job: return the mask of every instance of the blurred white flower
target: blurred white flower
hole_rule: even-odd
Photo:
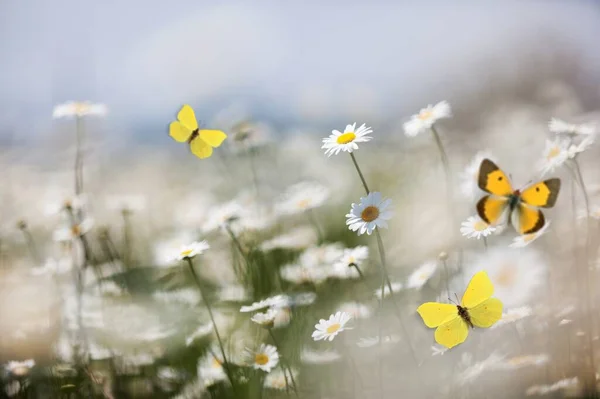
[[[391,284],[392,292],[395,293],[400,292],[404,287],[403,283],[397,282],[391,282]],[[390,295],[390,291],[388,286],[386,283],[384,286],[384,290],[383,294],[385,298],[386,297]],[[374,295],[379,299],[381,299],[381,288],[379,288],[374,291]]]
[[[331,265],[341,257],[343,253],[343,246],[339,243],[334,243],[330,244],[325,244],[308,248],[299,256],[299,264],[308,268],[326,267]]]
[[[370,141],[372,137],[368,135],[374,131],[370,128],[363,124],[356,130],[356,123],[351,125],[347,125],[343,133],[337,130],[333,130],[331,135],[322,140],[323,144],[321,148],[326,150],[324,154],[330,156],[334,154],[337,155],[341,151],[352,153],[355,150],[359,149],[357,143],[366,142]]]
[[[563,319],[557,324],[560,326],[571,324],[574,321],[570,319]]]
[[[508,358],[504,359],[493,366],[494,368],[499,369],[508,369],[512,370],[517,369],[528,366],[539,366],[545,364],[549,361],[549,356],[545,354],[541,354],[537,355],[527,355]]]
[[[274,322],[274,328],[280,328],[288,326],[292,318],[292,314],[291,309],[290,307],[280,307],[278,308],[273,308],[276,310]]]
[[[6,371],[14,376],[21,377],[25,376],[25,375],[29,374],[30,370],[35,366],[36,362],[32,359],[21,361],[9,361],[5,366]]]
[[[411,116],[411,119],[403,124],[404,130],[406,136],[413,137],[432,127],[434,123],[440,119],[449,118],[452,116],[451,108],[448,102],[442,101],[433,106],[429,105],[425,108],[420,110],[419,114]]]
[[[278,214],[285,215],[300,213],[310,209],[319,207],[329,198],[330,190],[325,186],[319,183],[306,181],[294,185],[288,188],[275,206],[275,209]]]
[[[433,275],[437,268],[437,262],[430,261],[423,264],[418,268],[414,271],[411,274],[408,278],[407,284],[407,288],[421,289]]]
[[[294,264],[288,264],[280,268],[280,276],[286,281],[296,284],[301,284],[308,283],[319,284],[325,281],[330,276],[330,270],[325,267],[306,267],[302,265]]]
[[[548,125],[550,131],[556,134],[582,135],[591,135],[595,134],[595,127],[590,124],[572,124],[556,118],[552,118]]]
[[[223,361],[221,358],[217,357],[216,352],[209,351],[205,356],[199,359],[197,368],[198,378],[206,387],[209,387],[227,379],[225,372],[222,365]]]
[[[479,170],[482,161],[485,159],[495,160],[491,153],[487,151],[483,151],[477,153],[461,174],[460,178],[461,180],[460,188],[461,192],[465,198],[474,199],[482,192],[478,185]]]
[[[345,327],[352,317],[350,314],[343,312],[338,311],[334,314],[330,315],[329,320],[321,319],[315,326],[315,330],[312,334],[312,338],[316,341],[321,340],[327,340],[331,341],[341,332],[345,330]]]
[[[71,209],[74,213],[75,212],[85,209],[84,208],[87,203],[87,194],[81,194],[77,196],[66,196],[55,193],[50,199],[47,199],[44,208],[44,213],[49,216],[57,215],[61,213],[67,209]]]
[[[270,127],[265,123],[246,120],[239,122],[232,126],[230,140],[227,140],[228,143],[235,152],[247,151],[249,149],[259,147],[268,144],[271,140],[271,135],[272,135]]]
[[[330,271],[330,276],[342,279],[358,278],[361,276],[356,269],[356,267],[360,268],[362,272],[362,265],[368,258],[369,254],[369,250],[367,246],[356,246],[358,247],[344,249],[343,252],[339,258],[333,265]]]
[[[516,322],[532,315],[534,311],[528,306],[524,306],[516,308],[510,309],[503,313],[502,318],[489,328],[493,329],[511,323]]]
[[[220,204],[210,208],[207,212],[207,219],[202,227],[203,232],[208,232],[222,227],[233,222],[241,217],[244,212],[244,208],[238,199]]]
[[[105,116],[107,113],[107,107],[103,104],[95,104],[88,101],[82,102],[71,101],[55,106],[53,110],[53,118],[73,117],[92,116]]]
[[[44,264],[44,265],[40,267],[36,267],[31,270],[31,274],[36,276],[45,275],[61,275],[66,273],[72,270],[72,258],[63,257],[58,259],[48,258]]]
[[[589,216],[584,208],[578,212],[578,218],[580,219],[587,218],[588,216],[594,219],[599,220],[600,220],[600,205],[594,205],[590,207],[590,209]]]
[[[567,378],[560,380],[553,384],[547,385],[536,385],[529,387],[526,391],[527,396],[539,395],[543,395],[554,392],[564,389],[573,388],[578,386],[579,382],[577,376],[572,378]]]
[[[114,282],[112,281],[105,281],[100,284],[99,285],[100,292],[104,295],[113,296],[119,296],[123,294],[123,289]]]
[[[243,302],[247,300],[249,296],[247,291],[243,286],[235,285],[230,285],[220,289],[218,295],[220,301],[227,302]]]
[[[280,307],[287,306],[289,299],[284,295],[278,295],[256,302],[251,305],[247,306],[243,306],[240,308],[240,312],[251,312],[262,309],[272,307]]]
[[[316,241],[317,236],[313,228],[306,226],[294,229],[286,233],[263,242],[260,246],[261,251],[267,251],[279,248],[285,249],[296,250],[307,248]]]
[[[468,238],[474,238],[479,239],[483,237],[487,237],[496,231],[496,227],[488,224],[484,221],[478,216],[471,216],[465,221],[461,223],[460,233]]]
[[[55,241],[62,242],[72,241],[76,239],[89,232],[92,228],[94,224],[93,219],[89,218],[85,218],[82,222],[78,223],[71,224],[60,228],[54,231],[53,238]]]
[[[209,244],[205,241],[198,242],[194,242],[190,244],[182,246],[179,251],[175,258],[178,260],[191,259],[198,255],[202,254],[206,250],[210,248]]]
[[[339,312],[346,313],[350,315],[355,319],[366,319],[372,316],[372,311],[370,307],[361,303],[357,302],[346,302],[340,305],[339,305],[337,309]]]
[[[106,198],[106,205],[109,210],[118,211],[127,211],[136,212],[143,211],[146,207],[147,202],[145,195],[113,195]]]
[[[307,306],[313,304],[317,298],[317,294],[313,292],[299,292],[301,293],[291,294],[288,299],[290,305],[295,307],[300,306]]]
[[[166,303],[179,303],[188,305],[193,306],[197,305],[200,301],[200,297],[197,289],[187,288],[184,288],[171,291],[160,291],[153,293],[153,297],[157,300]]]
[[[342,358],[341,354],[333,350],[317,351],[304,348],[301,353],[301,361],[306,364],[325,364],[335,362]]]
[[[6,382],[4,385],[4,391],[8,397],[14,397],[18,395],[21,390],[21,383],[17,380],[11,380],[13,381]]]
[[[471,263],[465,269],[465,276],[472,276],[483,267],[494,285],[496,297],[501,298],[505,307],[509,308],[521,306],[526,304],[536,295],[536,289],[544,284],[546,280],[547,264],[538,252],[530,247],[526,247],[518,250],[507,248],[489,248],[487,252],[474,257]]]
[[[289,389],[289,387],[293,386],[293,380],[297,383],[298,379],[298,371],[295,369],[291,369],[291,373],[286,369],[280,369],[274,370],[265,377],[264,386],[268,388],[279,390],[284,390]]]
[[[378,345],[380,341],[379,336],[373,336],[371,337],[363,337],[358,340],[357,345],[362,348],[370,348]],[[382,339],[382,344],[395,344],[401,341],[398,335],[391,334],[393,335],[384,335]]]
[[[521,248],[526,246],[530,244],[546,233],[550,225],[550,221],[546,221],[546,223],[541,229],[534,233],[519,235],[515,237],[509,247],[514,248]]]
[[[257,313],[252,316],[251,321],[261,326],[269,328],[273,326],[279,309],[273,308],[269,308],[266,312],[262,313]]]
[[[444,355],[448,350],[448,348],[441,346],[437,345],[433,345],[432,347],[431,345],[432,355],[433,356]]]
[[[384,199],[380,192],[372,192],[365,197],[361,197],[359,204],[352,203],[350,212],[346,216],[346,224],[350,230],[357,231],[359,236],[366,233],[370,236],[376,227],[381,228],[388,228],[387,221],[394,215],[390,208],[391,206],[391,199]]]
[[[457,383],[461,385],[467,384],[476,379],[486,370],[493,369],[502,361],[503,357],[495,353],[493,353],[485,359],[469,366],[464,370],[457,375]]]
[[[279,355],[276,347],[271,345],[265,344],[261,344],[257,351],[256,351],[251,354],[252,358],[251,364],[254,369],[259,369],[264,371],[268,373],[279,363]]]
[[[574,157],[577,153],[587,149],[588,141],[585,147],[586,148],[573,145],[570,146],[567,140],[561,138],[557,138],[554,140],[546,140],[543,156],[542,160],[538,162],[538,168],[541,172],[544,175],[553,171],[564,164],[569,159]]]
[[[214,323],[210,322],[209,323],[201,325],[196,329],[193,333],[186,337],[186,346],[189,346],[197,339],[205,337],[209,335],[214,331],[213,324]]]

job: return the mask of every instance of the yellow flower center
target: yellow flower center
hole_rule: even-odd
[[[181,251],[181,256],[185,257],[189,256],[192,252],[192,250],[190,249],[185,250]]]
[[[554,146],[548,153],[547,156],[547,160],[550,160],[554,158],[560,154],[560,149],[558,146]]]
[[[76,115],[81,115],[88,111],[90,108],[91,107],[87,104],[83,103],[75,103],[74,106],[74,111]]]
[[[216,358],[213,358],[212,365],[213,368],[218,368],[222,367],[222,365],[220,361]]]
[[[351,256],[348,259],[348,264],[355,264],[356,262],[356,261],[355,257]]]
[[[430,119],[433,115],[433,112],[430,110],[424,110],[419,113],[418,118],[423,121]]]
[[[269,358],[266,354],[262,353],[260,353],[255,355],[255,363],[259,365],[264,365],[268,363],[269,362]]]
[[[520,357],[515,357],[508,360],[508,364],[509,363],[513,365],[518,365],[526,363],[530,360],[530,356],[518,356]]]
[[[361,219],[366,222],[371,222],[375,220],[379,217],[379,210],[377,207],[373,206],[368,206],[362,211],[361,215]]]
[[[427,279],[428,275],[428,274],[423,272],[419,274],[418,277],[419,280],[422,281]]]
[[[285,388],[286,386],[286,382],[285,377],[281,378],[277,378],[277,379],[272,381],[272,386],[276,388]]]
[[[336,138],[338,139],[336,140],[338,144],[346,144],[352,142],[356,137],[355,133],[353,132],[349,132],[342,134]]]
[[[310,203],[310,201],[306,199],[301,199],[303,200],[298,201],[297,206],[300,208],[304,209],[308,207]]]
[[[488,224],[483,221],[479,220],[473,224],[473,229],[476,231],[480,232],[485,230],[488,228]]]
[[[500,272],[495,280],[498,285],[507,286],[509,286],[513,284],[516,278],[516,271],[514,267],[510,266],[506,265],[508,266],[504,266]]]
[[[74,225],[71,227],[71,231],[73,236],[77,236],[81,235],[81,230],[79,226],[80,225]]]
[[[332,334],[338,331],[341,327],[342,326],[338,323],[334,323],[336,324],[333,324],[326,329],[326,331],[328,334]]]

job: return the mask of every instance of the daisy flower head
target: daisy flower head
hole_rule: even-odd
[[[209,323],[201,325],[193,332],[188,336],[186,338],[186,346],[190,346],[194,341],[201,338],[206,337],[213,333],[214,329],[214,326],[212,322],[209,322]]]
[[[265,378],[264,386],[267,388],[279,390],[287,390],[292,383],[292,381],[298,381],[298,371],[294,369],[289,370],[283,369],[277,369],[268,374]]]
[[[488,224],[484,221],[478,216],[471,216],[465,221],[461,223],[460,231],[462,235],[468,238],[474,238],[479,239],[483,237],[484,238],[494,233],[497,229],[497,227]]]
[[[207,355],[199,359],[197,368],[198,378],[204,385],[208,387],[222,381],[226,381],[227,377],[223,367],[223,360],[217,356],[217,352],[213,352],[209,351]]]
[[[352,203],[350,212],[346,216],[346,224],[350,230],[357,232],[359,236],[365,233],[371,235],[375,228],[388,228],[387,222],[393,215],[391,208],[391,199],[384,199],[380,192],[372,192],[365,197],[361,197],[359,204]]]
[[[548,221],[541,229],[534,233],[519,235],[513,239],[513,242],[508,247],[515,248],[521,248],[529,245],[540,237],[546,233],[550,225],[550,221]]]
[[[326,150],[325,154],[329,156],[339,154],[339,152],[344,151],[350,153],[359,148],[357,144],[358,143],[371,141],[372,137],[368,135],[374,131],[370,128],[363,124],[356,130],[356,123],[347,125],[343,133],[337,130],[333,130],[330,136],[322,140],[323,144],[321,148]]]
[[[433,275],[437,268],[437,263],[433,261],[425,263],[418,268],[409,276],[407,284],[407,288],[421,289]]]
[[[325,186],[316,182],[302,182],[294,185],[287,189],[277,205],[275,205],[276,212],[282,215],[286,215],[300,213],[310,209],[316,208],[320,206],[329,198],[330,190]]]
[[[31,369],[35,366],[35,362],[32,358],[24,361],[10,361],[6,364],[5,368],[8,373],[18,377],[21,377],[27,375]]]
[[[211,208],[209,212],[207,212],[207,219],[202,227],[202,231],[206,233],[215,230],[233,222],[241,217],[245,210],[245,208],[239,200],[233,200],[228,202],[220,204]]]
[[[191,244],[182,246],[179,251],[177,258],[178,260],[191,259],[198,255],[202,254],[206,250],[210,248],[209,244],[205,240],[200,242],[194,242]]]
[[[558,381],[552,384],[540,385],[536,385],[529,387],[526,391],[527,396],[539,395],[543,395],[565,389],[576,388],[579,384],[577,376],[572,378],[566,378]]]
[[[332,265],[330,272],[330,277],[333,277],[341,279],[353,279],[360,278],[360,274],[357,269],[360,269],[363,263],[368,259],[369,251],[368,246],[358,246],[354,248],[344,249],[342,254],[336,262]]]
[[[574,136],[579,135],[587,136],[595,134],[595,127],[590,124],[574,124],[568,123],[560,119],[556,118],[552,118],[548,124],[549,131],[556,134],[566,134]]]
[[[376,346],[380,343],[380,336],[371,336],[369,337],[363,337],[358,340],[357,345],[362,348],[368,348]],[[395,344],[401,341],[398,335],[391,334],[393,335],[386,335],[382,337],[381,344]]]
[[[274,308],[269,308],[266,312],[262,313],[257,313],[252,316],[251,321],[261,326],[266,328],[270,328],[274,326],[275,320],[278,313],[278,309]]]
[[[401,291],[404,287],[403,283],[397,282],[393,282],[390,284],[392,289],[392,293],[396,293]],[[386,297],[390,295],[390,291],[388,286],[387,283],[384,287],[383,293],[383,297]],[[382,299],[381,293],[381,289],[379,288],[375,290],[374,294],[378,299]]]
[[[542,174],[544,175],[553,171],[564,164],[569,158],[568,143],[564,139],[558,138],[554,140],[546,140],[545,148],[544,148],[542,160],[538,163],[538,167]]]
[[[279,355],[275,346],[270,345],[266,344],[261,344],[257,351],[251,353],[251,361],[253,369],[259,369],[264,371],[268,373],[279,363]]]
[[[330,315],[329,320],[322,319],[315,326],[315,330],[312,334],[312,338],[316,341],[321,340],[327,340],[332,341],[340,332],[344,331],[346,325],[352,317],[349,313],[339,311],[334,314]]]
[[[349,314],[355,319],[366,319],[372,316],[372,311],[370,307],[366,305],[356,302],[347,302],[342,304],[338,307],[338,311]]]
[[[527,306],[519,307],[507,310],[502,316],[502,318],[496,323],[490,327],[492,329],[500,327],[500,326],[516,322],[532,315],[533,311],[531,307]]]
[[[545,364],[549,361],[549,356],[545,354],[541,354],[537,355],[530,355],[518,356],[505,359],[495,366],[495,368],[512,370],[517,369],[528,366],[539,366]]]
[[[326,364],[336,362],[342,358],[341,354],[333,350],[319,351],[312,350],[308,349],[303,349],[300,357],[302,362],[306,364]]]
[[[433,345],[432,347],[431,345],[432,356],[438,356],[445,355],[443,354],[449,350],[449,349],[445,347],[438,345]]]
[[[66,103],[60,104],[54,107],[53,112],[53,118],[55,119],[62,118],[90,116],[105,116],[107,113],[107,107],[103,104],[95,104],[88,101],[82,102],[71,101]]]
[[[248,306],[242,306],[239,311],[243,313],[248,312],[252,312],[263,309],[271,307],[275,307],[275,308],[287,306],[289,299],[286,295],[277,295],[254,303]]]
[[[586,210],[584,209],[579,211],[578,213],[578,217],[579,219],[583,219],[589,217],[598,220],[600,220],[600,205],[594,205],[590,207],[589,215],[588,215]]]
[[[302,227],[296,228],[287,233],[277,236],[267,241],[264,241],[260,246],[261,251],[268,251],[279,248],[297,250],[304,249],[310,246],[316,242],[317,238],[314,228],[306,226]]]
[[[54,231],[53,235],[53,239],[58,242],[64,242],[71,241],[77,239],[90,231],[94,225],[94,220],[90,218],[86,218],[79,223],[74,223],[58,229]]]
[[[449,118],[452,116],[451,107],[447,101],[442,101],[434,105],[429,105],[425,108],[420,110],[418,114],[412,116],[411,119],[403,124],[404,131],[406,136],[413,137],[432,127],[439,119]]]
[[[489,159],[495,162],[495,160],[491,153],[487,151],[483,151],[477,153],[461,174],[460,179],[461,181],[460,186],[460,190],[464,197],[471,199],[473,199],[479,195],[481,191],[478,185],[479,170],[481,163],[484,159]]]
[[[306,283],[319,284],[325,281],[331,275],[329,268],[323,267],[306,267],[302,265],[294,264],[289,264],[281,267],[280,272],[281,277],[286,281],[296,284],[302,284]]]

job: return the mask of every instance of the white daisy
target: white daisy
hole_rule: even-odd
[[[203,325],[199,326],[193,333],[186,337],[186,346],[189,346],[197,339],[205,337],[213,333],[214,329],[212,321],[208,323]]]
[[[273,327],[276,317],[278,313],[278,309],[274,308],[269,308],[266,312],[262,313],[257,313],[252,316],[251,321],[261,326],[269,328]]]
[[[265,378],[264,387],[279,390],[285,390],[292,386],[294,380],[296,383],[298,380],[298,371],[294,369],[289,370],[283,369],[277,369],[268,374]]]
[[[432,355],[433,356],[444,355],[448,350],[448,348],[441,346],[437,345],[433,345],[432,347],[431,345]]]
[[[197,371],[199,380],[202,381],[205,386],[208,387],[222,381],[226,381],[227,377],[223,367],[223,360],[214,352],[210,352],[202,358],[201,357],[198,361]]]
[[[407,283],[407,288],[421,289],[424,285],[432,276],[435,272],[437,268],[437,263],[433,261],[425,263],[415,270],[409,277]]]
[[[291,309],[290,307],[283,307],[279,308],[275,308],[275,315],[273,328],[280,328],[288,326],[292,318],[292,314]]]
[[[308,364],[325,364],[335,362],[342,358],[341,354],[333,350],[317,351],[305,348],[301,353],[301,362]]]
[[[460,178],[461,180],[460,188],[461,192],[466,198],[473,199],[481,193],[481,190],[478,185],[479,170],[481,163],[484,159],[488,159],[495,161],[494,157],[487,151],[483,151],[477,153],[461,174]]]
[[[352,317],[350,314],[343,312],[338,311],[334,314],[330,315],[329,320],[322,319],[315,326],[315,330],[312,334],[312,338],[316,341],[321,340],[327,340],[331,341],[341,332],[345,330],[345,326]]]
[[[27,375],[30,371],[35,365],[35,360],[30,359],[23,361],[9,361],[5,366],[6,371],[11,374],[15,376],[20,377]]]
[[[336,155],[341,151],[345,151],[351,153],[359,148],[357,144],[358,143],[371,141],[372,137],[368,135],[374,131],[370,128],[363,124],[356,130],[356,123],[351,125],[347,125],[343,133],[342,133],[337,130],[333,130],[330,136],[322,140],[323,144],[321,148],[326,150],[325,154],[329,156],[336,154]]]
[[[514,248],[521,248],[526,246],[530,244],[546,233],[547,230],[550,225],[550,221],[547,221],[545,225],[538,231],[534,233],[519,235],[515,237],[509,247]]]
[[[549,356],[545,354],[540,354],[538,355],[527,355],[514,357],[505,359],[500,362],[494,366],[494,368],[501,369],[508,369],[512,370],[521,368],[527,366],[539,366],[545,364],[549,361]]]
[[[451,109],[449,103],[445,101],[442,101],[433,106],[429,105],[425,108],[420,110],[419,114],[413,115],[409,121],[403,124],[404,130],[406,136],[413,137],[432,127],[437,120],[445,118],[450,118],[452,115]]]
[[[577,376],[572,378],[567,378],[560,380],[553,384],[547,385],[536,385],[529,387],[526,391],[526,396],[539,395],[544,395],[549,393],[558,391],[564,389],[574,388],[578,386],[579,382]]]
[[[243,286],[237,285],[230,285],[220,289],[218,295],[220,301],[227,302],[245,302],[249,297],[247,290]]]
[[[556,118],[552,118],[548,125],[550,131],[557,134],[582,135],[591,135],[595,134],[595,127],[590,124],[572,124]]]
[[[398,282],[391,282],[391,284],[392,292],[395,293],[400,292],[404,287],[402,283]],[[384,294],[383,292],[384,297],[386,297],[390,295],[390,291],[388,286],[389,285],[385,284],[384,289]],[[375,290],[374,295],[379,299],[381,299],[381,288],[379,288]]]
[[[271,140],[272,133],[270,128],[266,123],[245,120],[235,124],[231,128],[231,139],[226,141],[232,148],[234,152],[248,151],[248,149],[259,147],[268,144]]]
[[[75,196],[66,196],[61,193],[53,193],[46,203],[44,207],[44,213],[49,216],[58,215],[66,209],[70,209],[74,212],[78,211],[83,210],[87,202],[87,195],[83,194]]]
[[[72,241],[76,239],[89,232],[92,228],[94,224],[93,219],[89,218],[85,218],[81,223],[77,223],[71,224],[65,227],[60,228],[54,231],[53,236],[53,240],[60,242],[65,242]]]
[[[568,144],[564,139],[558,138],[554,140],[546,140],[545,148],[544,148],[542,160],[538,164],[538,168],[541,172],[544,175],[553,171],[558,167],[561,166],[569,159]]]
[[[351,210],[346,216],[346,224],[350,230],[357,231],[359,236],[366,232],[370,236],[376,227],[383,228],[387,228],[387,221],[394,215],[390,208],[391,204],[391,199],[383,199],[380,192],[372,192],[365,197],[361,197],[360,203],[351,205]]]
[[[319,207],[329,198],[330,190],[325,186],[316,182],[302,182],[289,187],[274,208],[278,214],[285,215],[301,213],[307,210]]]
[[[206,233],[224,226],[233,222],[241,217],[245,211],[244,207],[239,200],[236,199],[210,208],[210,209],[207,213],[207,218],[202,227],[202,231]]]
[[[357,269],[358,268],[362,271],[363,264],[368,258],[369,254],[369,250],[367,246],[358,246],[353,248],[344,249],[342,254],[339,258],[333,265],[330,270],[330,276],[333,277],[343,279],[355,279],[361,277]]]
[[[206,250],[210,248],[209,244],[205,241],[198,242],[194,242],[188,245],[185,245],[181,247],[177,256],[177,260],[191,259],[198,255],[202,254]]]
[[[370,307],[366,305],[362,304],[358,302],[347,302],[342,304],[338,307],[338,311],[344,313],[350,314],[354,319],[366,319],[372,316],[372,311]]]
[[[251,362],[254,369],[259,369],[264,371],[268,373],[279,363],[279,355],[275,346],[265,344],[261,344],[258,350],[252,353],[252,360]]]
[[[312,304],[316,301],[317,295],[313,292],[299,292],[301,293],[292,294],[289,298],[289,304],[292,306],[307,306]]]
[[[476,379],[485,371],[489,369],[494,369],[497,364],[504,358],[496,353],[493,353],[487,357],[487,358],[468,367],[457,375],[457,382],[461,385],[466,384]]]
[[[468,238],[474,238],[479,239],[483,237],[487,237],[496,231],[497,227],[489,225],[478,216],[471,216],[465,221],[461,223],[460,233]]]
[[[36,276],[45,275],[61,275],[66,273],[72,270],[73,262],[72,258],[61,258],[57,260],[56,259],[48,258],[44,264],[44,265],[40,267],[36,267],[31,270],[31,274]]]
[[[193,306],[197,305],[200,301],[200,297],[197,289],[187,288],[184,288],[171,291],[160,291],[153,293],[153,298],[159,301],[164,303],[177,304],[183,304]]]
[[[66,103],[60,104],[54,107],[53,112],[53,118],[73,117],[92,116],[105,116],[107,113],[107,107],[103,104],[95,104],[88,101],[82,102],[76,102],[72,101]]]
[[[578,218],[582,219],[588,217],[588,216],[594,219],[599,220],[600,220],[600,205],[594,205],[590,207],[590,209],[589,216],[584,208],[578,212]]]
[[[299,257],[299,264],[308,268],[314,268],[326,266],[329,266],[338,260],[343,255],[343,245],[340,243],[334,243],[332,244],[323,244],[325,245],[311,247],[305,250]]]
[[[513,323],[523,319],[523,318],[531,316],[533,314],[533,310],[528,306],[524,306],[516,308],[510,309],[503,313],[502,318],[489,328],[493,329],[511,323]]]
[[[317,237],[314,228],[306,226],[294,229],[282,235],[273,238],[260,244],[260,249],[263,251],[267,251],[279,248],[295,250],[304,249],[315,243]]]
[[[574,321],[570,319],[563,319],[557,324],[560,326],[571,324]]]
[[[370,337],[363,337],[358,340],[357,345],[362,348],[369,348],[374,347],[378,345],[380,341],[379,336],[374,336]],[[387,335],[383,336],[382,340],[382,344],[395,344],[401,341],[398,335],[393,334],[391,335]]]
[[[325,281],[330,276],[330,270],[325,267],[306,267],[302,265],[293,264],[289,264],[280,268],[280,276],[286,281],[296,284],[312,283],[317,285]]]
[[[254,303],[248,306],[243,306],[240,308],[240,312],[252,312],[266,308],[273,307],[280,307],[287,306],[289,300],[287,296],[283,295],[277,295]]]

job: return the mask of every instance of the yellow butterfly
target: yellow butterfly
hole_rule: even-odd
[[[514,190],[508,177],[498,166],[488,159],[484,159],[480,166],[478,178],[478,187],[491,194],[480,199],[476,206],[479,216],[487,223],[491,225],[502,223],[507,219],[512,224],[519,234],[532,234],[542,229],[545,224],[545,219],[542,211],[537,207],[551,208],[555,203],[559,193],[561,184],[560,179],[556,178],[549,179],[530,185],[522,190]],[[508,210],[510,217],[504,217]]]
[[[211,156],[214,148],[219,147],[227,137],[225,133],[219,130],[199,129],[197,121],[193,110],[189,105],[185,104],[181,109],[177,115],[177,121],[172,122],[169,126],[169,133],[172,138],[179,142],[188,142],[192,153],[200,158],[207,158]]]
[[[473,276],[464,294],[460,305],[431,302],[422,304],[417,310],[427,327],[436,328],[435,335],[436,342],[446,347],[451,348],[465,341],[468,335],[468,327],[475,327],[488,328],[498,321],[502,316],[503,304],[498,298],[492,298],[494,287],[485,271],[480,271]]]

